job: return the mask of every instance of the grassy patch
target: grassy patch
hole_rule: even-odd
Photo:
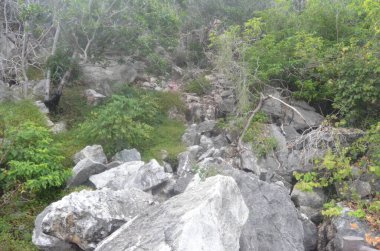
[[[0,103],[0,127],[16,127],[22,123],[28,121],[32,122],[40,126],[46,126],[46,121],[44,116],[39,110],[37,106],[32,101],[28,100],[24,100],[22,101],[14,102]]]
[[[83,95],[85,88],[86,87],[79,85],[65,89],[60,101],[59,108],[59,113],[52,118],[54,121],[63,120],[66,122],[68,127],[70,128],[79,123],[82,122],[92,109],[93,107],[87,105],[86,99]]]
[[[212,90],[212,86],[209,80],[208,80],[203,76],[202,76],[191,81],[185,85],[184,90],[186,92],[190,93],[194,93],[200,96],[207,94]]]
[[[166,150],[169,154],[169,160],[173,160],[175,162],[177,155],[185,150],[185,146],[182,144],[181,137],[184,132],[185,128],[184,124],[181,122],[167,119],[160,125],[156,127],[153,134],[152,145],[147,150],[143,151],[143,158],[146,162],[151,159],[155,159],[160,160],[161,158],[161,150]]]
[[[28,68],[26,73],[29,80],[40,80],[44,79],[45,75],[44,77],[44,71],[42,69],[32,66],[28,67]]]

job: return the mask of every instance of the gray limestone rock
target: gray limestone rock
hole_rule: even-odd
[[[165,172],[164,168],[155,160],[151,160],[149,163],[145,164],[141,161],[135,161],[127,162],[119,166],[106,171],[96,175],[90,176],[90,182],[98,189],[106,187],[115,190],[120,190],[133,187],[145,191],[150,190],[166,182],[169,178],[169,174]]]
[[[67,184],[68,187],[73,187],[87,184],[90,177],[91,176],[95,174],[99,174],[107,169],[105,165],[87,158],[85,158],[78,162],[74,168],[73,169],[73,174]]]
[[[76,251],[80,249],[74,245],[64,241],[56,237],[49,235],[46,234],[42,232],[42,221],[46,215],[52,211],[52,207],[48,205],[48,207],[44,209],[44,211],[40,213],[37,217],[35,221],[35,227],[33,232],[32,241],[35,246],[40,250],[45,251]]]
[[[135,161],[139,161],[141,160],[141,156],[139,152],[135,149],[125,149],[115,154],[111,159],[111,161],[119,161],[124,162]]]
[[[171,250],[192,251],[196,250],[213,251],[220,251],[224,250],[233,251],[239,251],[239,239],[242,228],[247,219],[248,211],[236,183],[232,178],[223,176],[216,176],[207,179],[203,182],[186,190],[183,194],[173,197],[159,206],[150,210],[145,214],[141,215],[131,222],[126,224],[98,245],[95,251],[124,250]]]
[[[141,161],[130,161],[132,162],[127,162],[118,166],[98,174],[92,175],[89,179],[92,184],[98,189],[104,188],[108,188],[114,190],[120,190],[128,188],[135,187],[134,182],[136,176],[138,171],[145,163]]]
[[[98,145],[94,145],[90,146],[87,146],[79,152],[74,155],[73,159],[75,164],[76,164],[83,159],[87,158],[93,160],[91,161],[98,162],[104,164],[108,163],[107,162],[107,159],[105,154],[104,153],[102,146]]]
[[[109,189],[101,189],[103,190],[90,191],[86,190],[79,192],[75,192],[50,205],[48,211],[42,221],[42,233],[52,236],[70,243],[74,243],[84,250],[93,250],[99,242],[105,238],[121,226],[146,210],[153,201],[152,197],[148,194],[136,189],[113,191]]]

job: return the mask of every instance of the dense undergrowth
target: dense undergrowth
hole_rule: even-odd
[[[150,92],[129,88],[124,88],[102,105],[92,108],[83,101],[83,97],[77,94],[79,89],[75,88],[68,91],[65,95],[74,94],[63,98],[59,112],[52,117],[56,120],[65,119],[68,123],[68,131],[56,135],[51,132],[47,125],[45,117],[31,101],[25,101],[0,104],[0,136],[2,140],[0,144],[0,192],[1,196],[0,205],[0,239],[4,244],[1,250],[36,250],[31,243],[31,238],[35,217],[50,203],[68,193],[64,188],[65,182],[70,175],[73,166],[72,155],[87,145],[96,144],[102,145],[108,157],[125,148],[137,148],[142,154],[144,160],[156,159],[161,161],[162,151],[165,150],[169,162],[175,162],[177,154],[185,149],[180,140],[185,128],[183,122],[168,118],[169,110],[175,109],[179,115],[184,111],[184,106],[178,94]]]
[[[91,9],[100,13],[105,19],[97,20],[87,9],[87,0],[66,1],[67,15],[61,16],[64,37],[70,39],[61,41],[60,47],[71,48],[75,39],[77,50],[83,52],[92,33],[97,37],[88,47],[88,61],[99,62],[108,51],[120,55],[130,55],[146,63],[151,74],[166,76],[170,75],[172,61],[183,67],[187,66],[210,67],[208,59],[212,60],[216,69],[225,74],[238,96],[238,117],[233,117],[232,126],[238,134],[243,126],[244,117],[257,103],[259,94],[269,86],[279,88],[294,98],[308,101],[320,111],[331,118],[331,126],[358,127],[365,131],[364,136],[349,147],[331,151],[322,159],[315,161],[315,172],[295,174],[303,190],[338,188],[324,210],[325,217],[339,215],[340,209],[335,202],[342,202],[354,210],[353,216],[367,220],[375,228],[380,226],[379,193],[374,193],[362,200],[346,185],[353,181],[357,174],[366,174],[378,179],[380,175],[380,124],[380,27],[379,23],[380,5],[377,0],[308,0],[306,6],[296,6],[289,1],[212,0],[176,1],[128,1],[131,7],[117,11],[126,1],[119,1],[109,10],[118,16],[112,28],[102,5],[111,1],[95,1]],[[183,113],[185,108],[178,94],[166,92],[152,92],[135,89],[125,86],[119,90],[103,104],[95,108],[88,106],[81,94],[84,88],[80,82],[66,87],[56,114],[50,115],[53,121],[65,120],[69,131],[56,135],[51,133],[43,116],[31,101],[0,104],[0,234],[1,250],[36,250],[30,242],[35,217],[47,205],[67,193],[63,186],[73,164],[71,156],[88,144],[102,144],[108,157],[125,148],[137,148],[146,160],[153,158],[160,160],[162,155],[168,155],[168,162],[175,164],[177,154],[185,149],[180,139],[185,128],[181,122],[168,118],[168,112]],[[267,133],[268,119],[264,114],[258,113],[251,125],[244,140],[251,143],[256,154],[261,158],[276,150],[277,144]],[[50,20],[45,20],[55,6],[44,9],[31,5],[25,11],[25,19],[32,23],[31,36],[37,36]],[[192,80],[184,86],[184,91],[201,95],[210,94],[211,83],[202,76]],[[40,69],[58,65],[54,61],[66,62],[72,51],[61,58],[58,53],[39,68],[29,67],[27,74],[30,79],[38,80],[44,77]],[[61,79],[65,71],[60,68],[56,81]],[[220,126],[225,128],[232,125],[223,121]]]

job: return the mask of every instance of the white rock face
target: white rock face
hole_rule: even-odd
[[[115,190],[120,190],[133,187],[145,191],[149,190],[165,182],[169,179],[170,175],[166,173],[163,167],[155,160],[151,160],[149,163],[145,164],[141,161],[135,161],[127,162],[119,166],[98,174],[90,177],[90,182],[98,189],[106,187]]]
[[[141,160],[141,156],[139,152],[135,149],[125,149],[121,151],[115,154],[116,155],[111,158],[111,161],[119,161],[124,162],[135,161],[139,161]]]
[[[101,145],[94,145],[90,146],[87,146],[79,152],[74,155],[73,160],[75,163],[76,164],[80,161],[86,158],[90,159],[95,162],[100,162],[98,163],[106,164],[107,163],[107,159],[105,154]]]
[[[53,236],[47,235],[42,232],[42,221],[47,214],[51,212],[51,208],[49,205],[45,210],[38,215],[35,221],[35,228],[33,232],[32,241],[35,246],[40,250],[47,251],[73,251],[77,250],[73,245]]]
[[[136,189],[113,191],[109,189],[101,189],[103,190],[75,192],[65,197],[59,201],[51,204],[49,212],[43,217],[42,224],[42,232],[47,235],[53,236],[61,240],[64,240],[69,243],[74,243],[84,250],[93,250],[99,242],[121,226],[139,214],[140,214],[151,205],[153,201],[152,197],[148,194]]]
[[[134,187],[134,181],[138,171],[145,163],[141,161],[130,161],[132,162],[127,162],[123,164],[101,173],[91,176],[89,180],[97,189],[105,188],[109,188],[113,190],[120,190],[132,187]]]
[[[123,226],[99,244],[95,251],[124,250],[164,250],[193,251],[197,250],[210,251],[239,251],[239,240],[242,229],[248,217],[248,211],[236,182],[232,178],[218,175],[210,178],[187,190],[183,194],[173,197],[159,206],[150,210],[145,214],[140,216]]]

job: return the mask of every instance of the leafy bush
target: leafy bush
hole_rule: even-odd
[[[162,56],[156,53],[152,53],[148,55],[147,58],[149,64],[148,69],[148,71],[157,75],[164,75],[164,74],[169,72],[171,68],[170,63]]]
[[[259,156],[257,157],[264,157],[272,151],[276,149],[277,145],[277,141],[274,137],[270,136],[271,134],[267,125],[257,121],[254,121],[250,126],[246,133],[244,138],[243,140],[252,144],[253,151]]]
[[[50,70],[51,72],[51,77],[53,81],[53,83],[58,84],[67,70],[72,69],[71,76],[71,78],[74,78],[78,76],[80,67],[79,67],[77,62],[73,61],[71,55],[70,56],[70,51],[66,50],[58,49],[55,54],[49,57],[46,63],[46,68]]]
[[[84,122],[80,124],[80,132],[78,138],[92,144],[96,143],[102,145],[107,155],[129,147],[133,147],[141,149],[150,144],[152,136],[154,130],[153,126],[158,123],[159,113],[156,99],[146,95],[141,96],[138,98],[133,97],[129,98],[124,96],[114,95],[107,104],[93,111],[88,118]]]
[[[53,188],[61,187],[70,174],[62,164],[64,158],[60,152],[59,146],[53,143],[53,139],[50,132],[47,128],[39,126],[31,122],[26,122],[17,127],[12,127],[6,130],[4,139],[0,149],[1,163],[3,167],[0,174],[0,184],[3,190],[7,191],[15,189],[20,185],[22,190],[26,190],[38,193]]]
[[[372,0],[362,1],[348,0],[332,1],[315,0],[307,2],[304,11],[295,10],[290,1],[279,1],[271,8],[261,12],[254,18],[239,26],[232,26],[218,36],[221,41],[232,34],[234,39],[231,47],[225,43],[218,47],[215,58],[222,60],[233,58],[234,62],[226,66],[239,65],[247,71],[246,78],[250,80],[250,89],[256,92],[261,90],[267,84],[290,89],[296,98],[303,99],[320,106],[325,113],[336,112],[346,125],[351,125],[367,128],[378,121],[380,108],[380,97],[379,80],[380,70],[379,49],[377,37],[379,27],[375,17],[380,11],[380,6]],[[237,76],[245,70],[239,71],[233,68]],[[241,82],[234,81],[238,90]],[[216,41],[215,37],[211,37],[211,41]]]
[[[212,86],[209,80],[202,76],[203,77],[199,77],[191,81],[185,85],[184,90],[185,92],[194,93],[200,96],[207,94],[212,90]]]
[[[322,215],[329,218],[337,216],[341,216],[343,209],[342,207],[338,206],[334,200],[333,200],[328,203],[325,203],[323,207],[325,208],[322,211]]]

